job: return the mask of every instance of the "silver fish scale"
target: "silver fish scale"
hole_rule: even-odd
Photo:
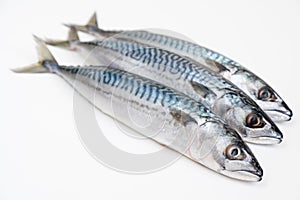
[[[43,65],[51,71],[59,75],[74,87],[76,91],[98,108],[104,113],[112,117],[119,122],[149,138],[178,152],[197,162],[202,164],[219,173],[226,168],[223,167],[224,152],[227,146],[236,144],[241,148],[247,148],[238,133],[229,127],[224,121],[214,114],[201,104],[182,94],[157,83],[151,80],[132,74],[128,72],[108,67],[100,66],[60,66],[53,62],[43,62]],[[146,122],[151,121],[142,127],[138,122]],[[215,146],[220,144],[220,148]]]
[[[198,57],[208,58],[215,61],[225,64],[241,67],[240,64],[239,64],[232,60],[211,50],[201,46],[184,40],[178,39],[174,37],[166,36],[158,34],[154,34],[150,32],[146,31],[126,31],[119,33],[123,36],[127,36],[130,38],[134,37],[138,39],[143,39],[143,41],[155,42],[156,43],[161,44],[170,48],[177,49],[177,50],[186,52],[195,56]],[[230,66],[226,66],[229,67],[230,69]]]
[[[225,90],[223,89],[237,90],[233,85],[228,83],[225,79],[215,74],[202,65],[197,65],[187,59],[181,57],[176,54],[161,49],[148,47],[139,43],[129,41],[109,39],[108,40],[87,42],[87,44],[96,46],[99,48],[105,48],[121,54],[124,56],[129,57],[136,60],[148,65],[155,67],[162,72],[164,72],[167,70],[174,75],[178,75],[177,79],[191,80],[192,81],[198,82],[210,88],[215,88],[215,93],[224,94]]]
[[[149,80],[137,76],[133,74],[128,73],[124,71],[112,68],[108,68],[82,67],[78,67],[60,66],[59,69],[68,73],[83,76],[88,78],[94,81],[90,84],[97,88],[102,84],[110,86],[110,87],[122,90],[143,100],[149,103],[158,104],[167,107],[171,109],[181,110],[187,113],[195,112],[200,116],[199,121],[203,121],[203,118],[214,118],[223,122],[223,121],[204,106],[182,94],[173,91],[173,90]]]

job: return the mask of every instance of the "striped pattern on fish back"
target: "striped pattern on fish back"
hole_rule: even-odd
[[[177,109],[184,111],[193,112],[198,113],[202,117],[206,117],[219,119],[211,111],[201,104],[186,96],[173,90],[148,79],[120,70],[111,68],[97,66],[97,67],[90,66],[84,67],[80,67],[60,66],[60,70],[73,74],[85,77],[91,79],[95,83],[96,87],[101,87],[102,84],[117,89],[127,92],[131,95],[135,96],[142,100],[146,101],[149,103],[159,104],[166,107]]]
[[[132,39],[136,38],[142,40],[141,42],[153,43],[153,45],[157,44],[163,47],[163,46],[183,52],[187,54],[192,55],[198,57],[198,56],[203,58],[213,60],[220,63],[225,64],[236,66],[240,66],[239,64],[232,60],[218,53],[206,48],[201,46],[184,40],[169,36],[153,33],[146,31],[126,31],[121,33],[120,33],[116,36],[119,37],[126,37]]]
[[[88,42],[86,43],[101,48],[105,48],[119,53],[126,57],[129,57],[152,67],[161,72],[168,71],[178,79],[182,79],[185,81],[193,81],[198,82],[210,88],[215,88],[217,89],[216,93],[220,93],[223,94],[223,89],[227,89],[236,90],[236,87],[229,83],[223,78],[217,75],[205,67],[201,65],[196,64],[187,59],[176,54],[162,49],[149,47],[136,42],[130,41],[118,40],[112,39],[102,41],[96,41]]]

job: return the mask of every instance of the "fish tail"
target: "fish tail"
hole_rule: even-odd
[[[96,12],[94,12],[92,16],[90,18],[87,24],[85,25],[68,24],[64,24],[68,27],[72,27],[76,29],[78,31],[84,32],[85,33],[89,33],[89,27],[98,28],[98,24]]]
[[[57,69],[58,65],[55,59],[49,50],[46,46],[43,40],[35,36],[34,37],[37,45],[38,59],[39,59],[37,63],[32,64],[32,65],[20,68],[12,69],[13,72],[20,73],[46,73],[53,72]]]
[[[98,27],[97,15],[95,11],[89,20],[87,24],[88,25]]]
[[[79,41],[80,41],[79,37],[77,33],[77,31],[73,26],[69,26],[70,28],[69,32],[68,33],[68,38],[65,40],[55,40],[49,39],[45,40],[45,43],[49,45],[58,47],[66,49],[75,51],[76,50],[77,50],[74,44],[75,43]]]

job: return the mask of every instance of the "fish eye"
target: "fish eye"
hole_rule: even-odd
[[[250,127],[251,128],[262,128],[265,124],[262,119],[262,117],[257,114],[252,112],[252,113],[249,114],[246,118],[246,126]]]
[[[264,87],[263,87],[259,90],[258,95],[258,99],[265,101],[275,101],[277,99],[274,93],[271,89],[266,86]]]
[[[244,155],[241,149],[239,149],[241,148],[235,145],[229,145],[226,149],[225,154],[228,159],[233,160],[240,160],[244,159],[245,156]]]

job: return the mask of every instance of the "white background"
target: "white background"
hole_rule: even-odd
[[[147,1],[82,0],[72,1],[53,0],[45,1],[16,1],[0,0],[1,43],[0,50],[1,56],[0,79],[1,102],[0,155],[0,200],[25,199],[35,200],[40,199],[148,199],[231,199],[235,198],[250,199],[300,199],[300,194],[298,181],[300,177],[299,146],[300,137],[299,116],[300,109],[299,100],[300,68],[299,64],[300,52],[300,2],[296,0],[276,1],[230,1],[184,1],[180,2],[155,0]],[[155,173],[143,175],[130,175],[117,172],[102,165],[92,158],[82,145],[75,128],[72,109],[73,90],[55,75],[21,75],[13,73],[8,69],[27,65],[36,61],[36,54],[31,34],[53,38],[65,38],[67,29],[62,26],[63,22],[85,23],[93,11],[97,11],[100,26],[109,29],[126,29],[158,28],[172,30],[183,34],[202,45],[218,51],[243,64],[262,77],[276,89],[294,111],[293,120],[279,125],[284,135],[284,140],[280,145],[270,146],[250,146],[264,169],[264,177],[260,183],[247,183],[233,180],[217,174],[184,158],[164,170]],[[51,48],[60,63],[73,63],[80,62],[74,54]]]

